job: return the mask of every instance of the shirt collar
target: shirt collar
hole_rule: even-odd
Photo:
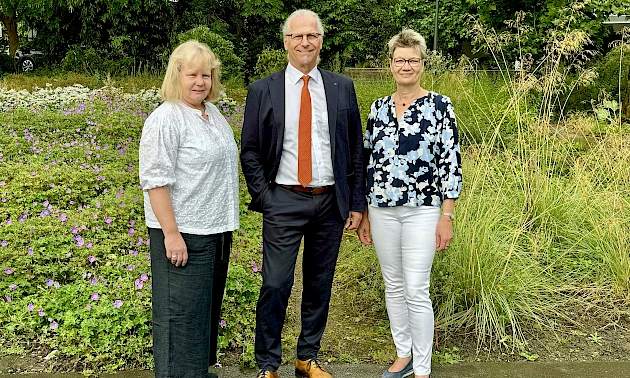
[[[293,84],[297,84],[301,80],[304,75],[303,73],[289,63],[285,72],[285,77],[289,82]],[[321,74],[316,65],[308,74],[315,83],[321,83]]]

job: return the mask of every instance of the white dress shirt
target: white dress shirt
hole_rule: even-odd
[[[316,67],[307,75],[311,76],[308,85],[311,97],[312,111],[312,180],[308,186],[313,187],[329,186],[334,184],[334,177],[325,89],[320,71]],[[285,72],[285,123],[283,149],[275,183],[287,185],[300,185],[297,175],[298,161],[298,131],[301,96],[304,74],[298,70],[289,63]]]
[[[154,110],[145,122],[140,143],[140,180],[144,193],[144,203],[146,226],[153,228],[161,228],[149,201],[148,190],[163,186],[168,186],[178,228],[180,232],[200,235],[207,235],[236,230],[239,226],[239,206],[238,151],[232,129],[215,105],[209,103],[205,104],[208,120],[204,119],[200,110],[193,109],[182,103],[166,102]]]

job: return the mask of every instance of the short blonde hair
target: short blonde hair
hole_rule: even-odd
[[[419,52],[421,59],[426,59],[427,55],[427,51],[426,42],[423,36],[419,33],[411,29],[403,29],[400,33],[391,38],[388,44],[389,54],[390,58],[393,57],[393,54],[396,48],[415,48]]]
[[[182,95],[180,79],[180,73],[183,67],[186,66],[210,68],[211,72],[211,88],[205,101],[215,101],[219,99],[223,87],[220,81],[220,61],[207,45],[194,40],[190,40],[179,45],[171,54],[164,79],[161,88],[161,96],[164,101],[181,101]]]

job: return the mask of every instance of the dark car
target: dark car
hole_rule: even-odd
[[[40,62],[43,56],[43,52],[41,51],[28,48],[23,48],[16,50],[15,57],[18,72],[31,72],[35,69],[36,65]]]

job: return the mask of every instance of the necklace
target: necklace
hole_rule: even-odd
[[[403,107],[408,105],[407,104],[407,103],[403,101],[401,94],[397,92],[398,98],[399,98],[399,102],[401,103]],[[411,101],[415,100],[416,99],[416,95],[415,92],[414,92],[411,97]]]

